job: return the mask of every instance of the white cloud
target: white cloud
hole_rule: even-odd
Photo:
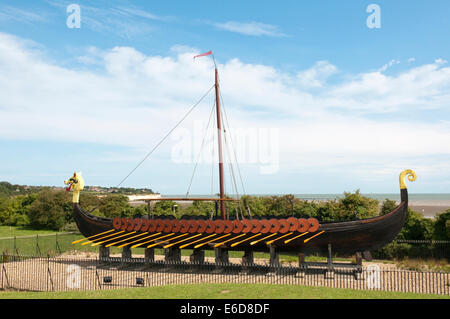
[[[447,107],[450,103],[450,67],[443,67],[442,63],[434,63],[419,66],[409,69],[396,75],[385,75],[379,71],[359,74],[352,80],[338,85],[330,90],[327,95],[326,104],[335,107],[349,110],[370,112],[374,113],[400,111],[423,110]]]
[[[255,36],[260,36],[281,37],[286,36],[285,34],[279,31],[279,27],[274,25],[266,24],[258,22],[246,22],[228,21],[223,23],[213,23],[213,25],[219,29],[237,33],[246,35]]]
[[[399,64],[400,62],[400,61],[393,59],[392,60],[388,62],[388,63],[384,65],[377,71],[382,72],[383,72],[387,70],[387,69],[391,67],[395,64]]]
[[[387,117],[368,119],[365,114],[400,111],[404,115],[411,110],[427,112],[431,107],[447,114],[450,101],[450,68],[438,62],[414,67],[394,75],[386,75],[380,72],[362,73],[332,85],[327,83],[327,78],[337,72],[337,67],[325,61],[319,61],[307,70],[288,73],[266,65],[246,64],[236,58],[219,65],[222,92],[232,131],[241,128],[279,128],[280,139],[279,148],[280,171],[297,172],[301,170],[323,174],[324,171],[335,173],[369,175],[374,170],[381,174],[397,174],[400,168],[417,167],[431,174],[445,173],[450,152],[450,123],[436,119],[427,122],[392,120]],[[90,47],[79,61],[100,66],[96,71],[69,69],[47,61],[44,54],[24,40],[0,32],[0,136],[4,139],[40,140],[99,143],[132,147],[142,150],[151,149],[156,143],[213,84],[213,66],[209,57],[193,60],[193,56],[201,52],[187,47],[175,46],[168,56],[147,55],[130,47],[117,47],[107,50]],[[215,99],[209,95],[184,124],[183,128],[192,129],[195,120],[207,118]],[[173,141],[168,139],[160,151],[169,156]],[[314,95],[308,91],[312,87],[318,90]],[[309,86],[298,79],[309,80]]]
[[[120,14],[124,15],[128,17],[139,17],[152,20],[165,21],[172,19],[173,18],[161,16],[152,13],[145,10],[140,9],[136,7],[131,6],[127,7],[123,7],[119,6],[119,7],[112,8],[111,11]]]
[[[317,61],[314,66],[307,70],[298,72],[297,75],[300,85],[304,87],[322,87],[329,76],[337,72],[337,67],[331,64],[327,61]]]
[[[46,22],[48,19],[48,14],[39,10],[31,10],[33,9],[26,10],[6,5],[0,5],[0,21],[4,21],[11,20],[23,23]]]
[[[167,16],[161,16],[134,6],[109,6],[102,8],[84,4],[81,7],[81,28],[86,28],[95,32],[107,35],[114,35],[119,37],[128,39],[136,37],[141,37],[152,33],[156,27],[154,22],[164,22],[174,20],[174,18]],[[56,8],[65,10],[72,2],[70,1],[60,1],[56,2],[47,0],[47,3]]]

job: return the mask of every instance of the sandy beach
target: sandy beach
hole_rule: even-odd
[[[415,211],[416,211],[424,215],[425,217],[432,218],[436,216],[436,214],[440,213],[448,209],[450,209],[450,201],[444,201],[440,200],[442,201],[410,201],[409,203],[409,207]]]

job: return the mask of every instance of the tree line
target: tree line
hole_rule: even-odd
[[[242,196],[240,201],[233,201],[227,202],[227,215],[246,218],[253,217],[272,216],[285,217],[294,216],[299,218],[304,217],[314,217],[321,221],[327,222],[336,221],[345,221],[375,217],[390,212],[396,205],[395,201],[387,199],[380,204],[378,200],[363,196],[358,190],[353,193],[346,192],[342,198],[324,201],[310,201],[297,198],[293,195],[273,196]],[[70,230],[76,230],[72,214],[72,194],[68,192],[44,187],[40,191],[22,195],[0,194],[0,225],[23,226],[37,229]],[[438,214],[435,219],[424,218],[422,214],[409,209],[408,217],[402,230],[396,238],[401,239],[428,240],[430,239],[450,240],[450,209]],[[110,194],[100,197],[93,194],[81,192],[80,203],[84,210],[94,215],[111,218],[116,217],[133,217],[148,215],[147,205],[131,206],[126,196],[119,194]],[[184,215],[195,216],[208,216],[216,214],[217,210],[214,202],[195,201],[190,205],[184,206],[172,201],[160,201],[152,205],[151,214],[158,216],[174,215],[177,219]]]

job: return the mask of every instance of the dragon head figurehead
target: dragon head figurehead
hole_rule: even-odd
[[[84,186],[84,180],[81,174],[81,172],[74,172],[73,176],[64,182],[64,183],[69,186],[65,190],[68,191],[73,190],[73,203],[78,203],[79,201],[79,195],[81,190],[83,190]]]

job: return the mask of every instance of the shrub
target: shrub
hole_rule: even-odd
[[[64,191],[56,191],[46,188],[38,193],[37,197],[31,205],[27,214],[32,227],[39,228],[47,228],[57,230],[61,229],[68,221],[72,219],[72,210],[71,195]]]
[[[395,200],[385,199],[382,204],[381,211],[380,210],[380,215],[384,215],[392,211],[397,205],[396,201]]]
[[[402,243],[398,243],[394,241],[383,247],[377,250],[372,253],[374,258],[381,259],[391,259],[389,260],[398,259],[402,259],[409,255],[409,252],[411,248],[411,244]]]
[[[312,202],[305,200],[297,200],[294,205],[294,210],[295,216],[299,218],[310,217],[314,217],[318,215],[318,211],[319,205],[311,201]]]
[[[335,220],[339,220],[343,221],[357,219],[363,219],[378,216],[379,205],[379,201],[371,198],[367,197],[361,195],[359,189],[355,193],[351,193],[345,192],[344,195],[345,197],[339,200],[339,208],[336,212]]]
[[[434,227],[433,238],[437,240],[450,240],[450,209],[438,214],[435,219]]]
[[[110,194],[106,196],[101,198],[100,197],[99,211],[100,215],[106,217],[110,218],[119,217],[133,217],[133,208],[129,205],[127,197],[123,195],[119,194]]]
[[[426,218],[421,214],[412,210],[412,209],[408,208],[408,214],[404,225],[397,237],[397,239],[420,240],[428,240],[432,239],[433,235],[433,220]]]

